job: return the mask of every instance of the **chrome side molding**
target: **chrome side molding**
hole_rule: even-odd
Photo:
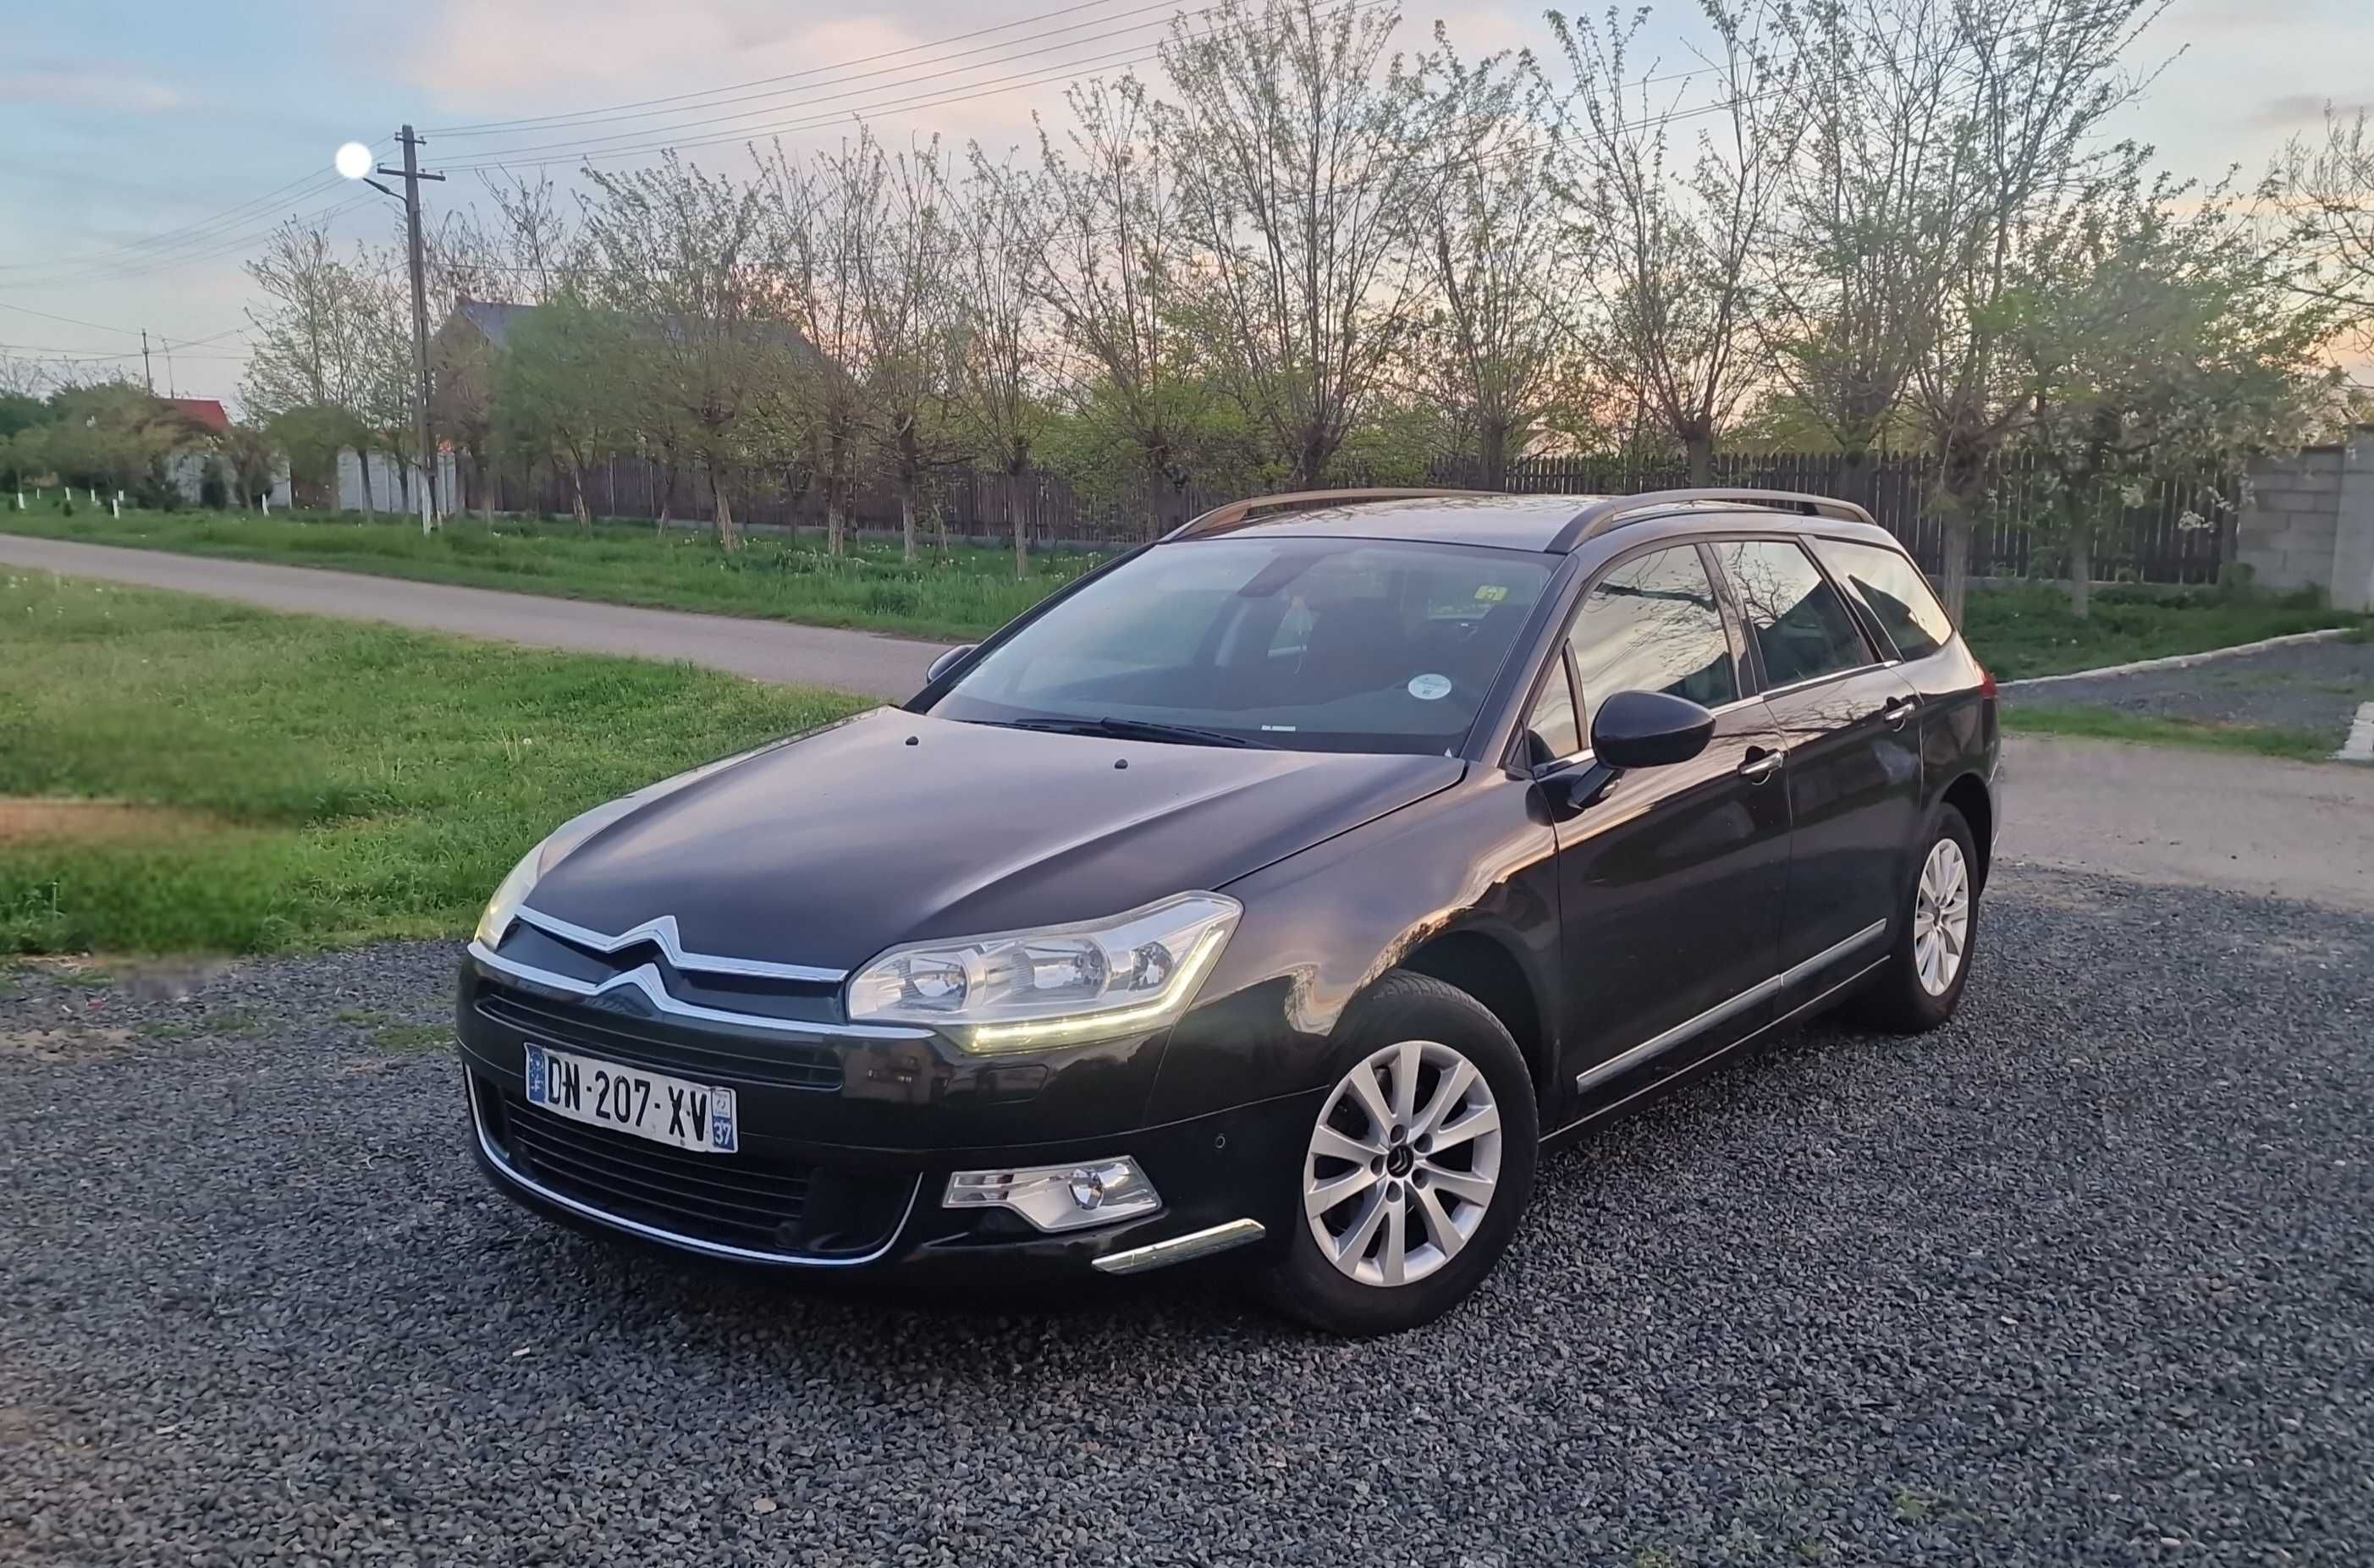
[[[1578,1073],[1574,1083],[1578,1092],[1634,1068],[1711,1028],[1836,963],[1885,934],[1887,922],[1882,919],[1782,972],[1770,977],[1708,1010],[1615,1057]]]
[[[1140,1273],[1261,1240],[1266,1230],[1257,1220],[1242,1218],[1170,1239],[1100,1257],[1093,1260],[1093,1268],[1110,1274],[1125,1275]]]

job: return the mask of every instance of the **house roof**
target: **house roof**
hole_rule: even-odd
[[[475,325],[496,348],[505,347],[511,329],[535,312],[536,306],[500,302],[474,300],[464,298],[456,301],[454,315]]]
[[[227,433],[231,423],[221,401],[211,399],[171,397],[157,398],[158,404],[181,415],[194,424],[216,435]]]

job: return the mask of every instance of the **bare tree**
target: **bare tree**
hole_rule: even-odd
[[[245,263],[244,269],[265,300],[247,313],[257,333],[240,390],[250,415],[264,420],[304,405],[334,407],[360,415],[367,370],[366,315],[370,307],[368,282],[356,263],[336,254],[325,228],[290,222],[273,231],[262,254]]]
[[[1072,86],[1065,94],[1072,125],[1060,141],[1040,127],[1040,176],[1051,214],[1043,260],[1029,279],[1054,320],[1062,351],[1050,366],[1084,417],[1107,428],[1134,453],[1143,478],[1155,485],[1184,483],[1188,433],[1203,399],[1203,386],[1186,372],[1191,360],[1180,320],[1187,295],[1187,244],[1172,148],[1161,116],[1135,76]]]
[[[2286,204],[2297,241],[2306,250],[2309,265],[2294,287],[2334,307],[2344,328],[2353,333],[2361,351],[2374,356],[2374,131],[2365,110],[2348,118],[2328,106],[2321,143],[2296,137],[2286,149],[2274,178],[2275,193]]]
[[[1411,94],[1378,74],[1398,10],[1324,6],[1321,0],[1266,0],[1257,14],[1242,0],[1219,0],[1203,31],[1177,18],[1160,55],[1182,102],[1166,111],[1168,140],[1188,232],[1197,249],[1198,313],[1229,392],[1298,485],[1318,484],[1410,332],[1423,303],[1419,272],[1408,246],[1411,216],[1426,203],[1430,170],[1416,138]]]
[[[888,158],[878,218],[857,246],[857,275],[868,368],[864,402],[900,508],[903,558],[916,559],[919,492],[925,475],[950,459],[951,414],[957,398],[955,296],[947,277],[959,240],[949,216],[949,158],[935,137],[899,152]]]
[[[1933,506],[1945,523],[1944,597],[1957,617],[1966,600],[1973,523],[1992,465],[2027,412],[2019,380],[2005,361],[2004,300],[2018,275],[2024,252],[2113,161],[2132,158],[2132,149],[2100,146],[2097,134],[2103,122],[2144,86],[2121,62],[2129,46],[2166,0],[1958,0],[1954,46],[1960,78],[1953,123],[1957,158],[1967,161],[1954,182],[1966,195],[1948,229],[1943,292],[1934,321],[1921,333],[1922,352],[1910,380],[1909,406],[1939,463]]]
[[[1490,56],[1470,66],[1462,63],[1438,22],[1435,51],[1420,61],[1415,81],[1419,140],[1442,168],[1416,215],[1416,236],[1433,296],[1415,357],[1421,382],[1433,389],[1476,447],[1480,488],[1501,489],[1508,460],[1522,451],[1569,382],[1569,349],[1576,335],[1581,245],[1562,226],[1548,178],[1550,91],[1527,54]]]
[[[828,551],[843,555],[859,479],[869,459],[867,385],[873,344],[865,307],[864,257],[887,215],[890,177],[887,154],[867,128],[807,166],[793,164],[778,147],[763,167],[777,250],[783,258],[784,302],[816,355],[792,389],[802,414],[811,466],[825,506]]]
[[[953,216],[955,246],[948,271],[958,298],[959,341],[956,365],[962,382],[958,416],[979,458],[1003,475],[1012,522],[1017,579],[1028,576],[1029,529],[1036,517],[1035,450],[1049,420],[1050,406],[1039,361],[1048,336],[1038,274],[1046,269],[1045,249],[1052,216],[1040,180],[1032,171],[990,158],[977,142],[970,149],[970,172]]]
[[[1593,246],[1590,275],[1600,307],[1592,339],[1596,356],[1612,380],[1632,391],[1643,411],[1686,452],[1691,484],[1708,484],[1717,439],[1757,380],[1755,322],[1763,253],[1771,241],[1800,129],[1785,108],[1801,66],[1793,57],[1776,59],[1766,44],[1776,13],[1761,0],[1736,11],[1722,0],[1702,0],[1720,49],[1708,62],[1722,97],[1705,111],[1653,104],[1648,79],[1632,99],[1624,79],[1648,10],[1595,19],[1547,14],[1575,79],[1563,117],[1569,153],[1561,189],[1577,240]],[[1715,127],[1698,132],[1687,160],[1675,145],[1675,123],[1701,114]]]
[[[0,351],[0,396],[34,397],[41,395],[51,383],[51,377],[39,361]]]
[[[624,173],[585,171],[596,193],[585,205],[589,287],[595,303],[626,316],[652,400],[663,404],[710,475],[719,544],[729,552],[741,546],[732,497],[749,474],[769,466],[795,439],[789,392],[807,347],[783,321],[780,278],[767,262],[767,208],[759,186],[705,173],[669,153],[658,167]]]
[[[1845,462],[1844,495],[1868,504],[1873,500],[1870,455],[1882,442],[1937,328],[1945,296],[1945,263],[1966,210],[1973,170],[1958,138],[1954,96],[1967,70],[1955,0],[1829,0],[1781,17],[1800,66],[1787,109],[1804,130],[1774,239],[1761,257],[1763,314],[1758,323],[1771,369],[1799,413],[1839,446]]]

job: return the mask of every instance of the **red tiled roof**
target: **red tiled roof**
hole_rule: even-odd
[[[167,397],[157,400],[160,405],[172,409],[204,428],[217,434],[227,433],[230,423],[221,401],[212,399]]]

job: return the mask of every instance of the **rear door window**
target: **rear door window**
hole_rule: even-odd
[[[1713,547],[1731,583],[1761,659],[1768,689],[1789,686],[1875,663],[1848,606],[1801,546],[1786,540],[1726,541]]]
[[[1580,730],[1586,738],[1598,706],[1616,692],[1636,689],[1671,694],[1713,708],[1739,696],[1733,652],[1710,580],[1696,545],[1683,545],[1637,557],[1614,568],[1586,594],[1569,637],[1580,686]]]
[[[1834,575],[1850,582],[1894,643],[1900,658],[1911,661],[1939,650],[1953,636],[1952,622],[1918,567],[1900,552],[1880,546],[1828,539],[1815,541],[1815,550]]]

